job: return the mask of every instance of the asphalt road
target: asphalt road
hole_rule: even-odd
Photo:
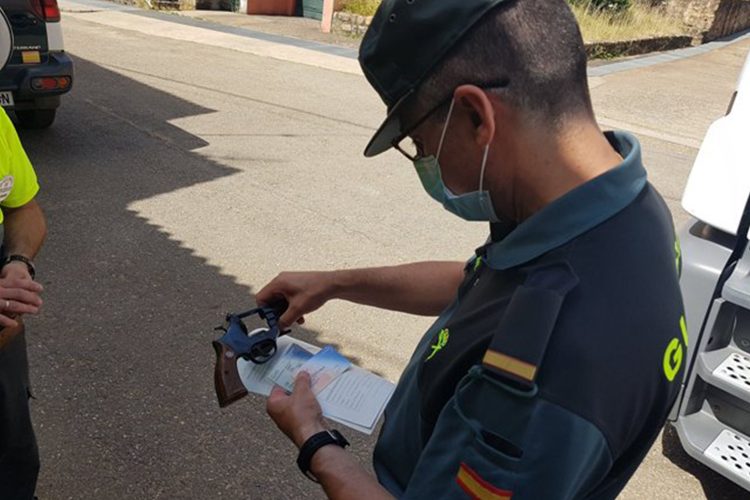
[[[223,411],[218,408],[213,391],[213,330],[225,312],[253,305],[253,294],[279,271],[377,265],[428,259],[466,259],[485,237],[485,226],[460,223],[424,196],[410,166],[397,153],[366,161],[360,152],[383,113],[382,104],[350,64],[312,53],[307,55],[221,37],[209,31],[123,12],[101,12],[63,2],[66,47],[76,60],[76,83],[51,131],[22,133],[22,139],[44,185],[39,199],[49,217],[50,237],[38,261],[39,275],[46,288],[44,314],[27,322],[35,399],[32,403],[43,463],[39,487],[40,499],[108,499],[319,498],[322,494],[296,471],[293,448],[266,418],[262,399],[251,397]],[[701,138],[711,120],[723,113],[749,42],[743,41],[703,56],[592,79],[595,104],[604,124],[638,130],[652,180],[669,201],[679,224],[687,219],[677,203]],[[332,344],[365,367],[395,380],[429,321],[341,303],[331,303],[293,333],[309,342]],[[664,435],[622,498],[741,498],[740,489],[684,456],[672,434]],[[357,454],[366,464],[374,439],[350,434]]]

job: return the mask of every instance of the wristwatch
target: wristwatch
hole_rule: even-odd
[[[311,462],[314,455],[320,448],[329,445],[334,444],[342,448],[346,448],[350,444],[338,430],[327,430],[318,433],[310,437],[301,447],[297,460],[298,466],[304,475],[315,482],[319,482],[310,470]]]
[[[36,270],[32,260],[22,255],[9,255],[4,258],[0,266],[0,269],[5,267],[8,264],[12,262],[17,261],[24,263],[27,267],[29,273],[32,279],[35,279]]]

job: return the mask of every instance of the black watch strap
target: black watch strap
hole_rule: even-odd
[[[4,267],[8,264],[12,262],[17,261],[24,263],[26,265],[30,275],[33,280],[36,274],[36,270],[32,260],[22,255],[9,255],[3,259],[2,264],[0,267]]]
[[[318,450],[324,446],[335,444],[345,449],[350,444],[338,430],[329,430],[320,432],[312,436],[304,443],[300,449],[297,461],[298,466],[304,475],[313,481],[319,482],[317,478],[310,471],[311,462],[314,455]]]

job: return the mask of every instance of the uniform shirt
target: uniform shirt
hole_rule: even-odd
[[[17,208],[26,204],[32,200],[40,190],[34,170],[21,144],[15,129],[6,112],[0,107],[0,207]],[[4,221],[4,217],[0,209],[0,225]]]
[[[678,394],[687,340],[678,280],[679,254],[670,213],[660,196],[647,181],[636,138],[624,133],[607,133],[608,140],[624,159],[621,165],[561,197],[506,234],[496,225],[491,239],[470,262],[456,298],[419,343],[386,410],[386,419],[374,453],[374,465],[380,483],[399,499],[498,498],[529,499],[615,498],[630,478],[657,437]]]

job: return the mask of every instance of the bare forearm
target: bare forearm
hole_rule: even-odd
[[[353,456],[338,446],[326,446],[316,452],[311,463],[311,471],[319,480],[328,498],[335,500],[346,500],[354,498],[359,498],[371,500],[388,499],[395,498],[378,483],[376,479],[359,464]]]
[[[463,278],[464,262],[421,262],[398,266],[338,271],[336,276],[337,286],[336,297],[357,303],[376,307],[419,315],[434,316],[440,314],[452,301]]]
[[[6,254],[20,254],[32,259],[41,247],[46,235],[46,222],[42,211],[36,201],[32,201],[22,207],[11,209],[4,208],[4,244]]]

